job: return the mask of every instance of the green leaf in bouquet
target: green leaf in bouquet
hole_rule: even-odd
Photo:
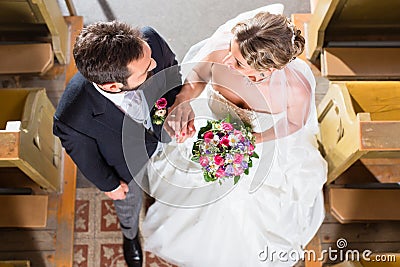
[[[248,168],[244,170],[244,174],[248,175],[249,173],[249,168]],[[249,165],[249,167],[250,167],[250,166]]]
[[[231,123],[231,116],[228,112],[228,114],[224,121],[228,123]]]
[[[248,165],[249,168],[253,166],[251,158],[250,160],[249,158]]]
[[[201,127],[198,133],[198,138],[201,139],[203,138],[203,134],[208,131],[212,129],[212,123],[211,121],[207,121],[207,125],[203,127]]]
[[[243,122],[244,130],[250,132],[252,131],[252,127],[251,124],[247,123],[248,122]]]
[[[211,176],[210,176],[208,172],[204,172],[203,175],[206,182],[211,182],[213,180]]]
[[[253,154],[251,156],[258,159],[259,157],[259,155],[255,152],[253,150]]]
[[[198,163],[199,163],[199,159],[201,157],[198,155],[193,155],[191,158],[192,161]]]
[[[192,152],[192,154],[198,154],[200,150],[199,147],[200,140],[197,140],[197,141],[193,143]]]
[[[234,184],[237,184],[238,180],[239,182],[240,176],[235,176],[234,179]]]

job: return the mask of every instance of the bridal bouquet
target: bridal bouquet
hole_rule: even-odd
[[[238,182],[243,173],[247,175],[252,164],[252,158],[258,158],[258,156],[254,151],[255,145],[255,139],[251,132],[251,127],[242,125],[238,125],[230,122],[230,117],[223,120],[209,120],[206,126],[201,128],[198,134],[198,140],[194,143],[192,151],[192,161],[199,163],[202,167],[205,181],[210,182],[218,180],[220,184],[222,179],[234,179],[234,185]]]

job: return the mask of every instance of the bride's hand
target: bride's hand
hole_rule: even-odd
[[[263,141],[262,133],[258,133],[254,132],[252,133],[256,140],[256,144],[258,143],[262,143]]]
[[[178,142],[184,142],[187,138],[191,137],[195,134],[194,119],[194,113],[190,103],[192,99],[200,95],[200,93],[204,90],[206,83],[198,80],[201,78],[197,78],[196,82],[192,82],[186,81],[182,86],[180,93],[176,97],[175,101],[168,111],[168,115],[164,124],[165,131],[171,136],[171,138],[175,137]]]
[[[191,137],[195,134],[194,119],[194,113],[189,100],[185,100],[177,97],[175,103],[169,108],[168,115],[164,124],[164,128],[171,137],[171,138],[175,137],[178,142],[184,142],[187,138]]]

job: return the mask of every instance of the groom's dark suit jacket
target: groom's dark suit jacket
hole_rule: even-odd
[[[155,150],[160,139],[161,125],[153,125],[153,131],[146,130],[143,124],[135,122],[123,113],[115,104],[98,92],[91,82],[84,78],[81,74],[77,73],[67,86],[57,108],[54,118],[54,134],[59,137],[67,152],[85,176],[102,191],[110,191],[116,189],[120,184],[121,179],[128,184],[146,163]],[[157,67],[153,70],[154,76],[144,83],[138,90],[143,90],[152,114],[154,113],[154,104],[162,95],[166,98],[170,107],[173,103],[176,95],[180,89],[180,74],[175,55],[161,36],[153,28],[146,27],[141,30],[152,51],[152,57],[157,63]]]

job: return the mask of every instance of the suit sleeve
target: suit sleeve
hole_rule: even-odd
[[[110,166],[106,163],[99,150],[95,140],[67,126],[56,118],[55,117],[53,131],[55,135],[59,137],[63,146],[81,171],[85,176],[89,180],[101,190],[106,192],[116,189],[120,184],[120,178]]]

